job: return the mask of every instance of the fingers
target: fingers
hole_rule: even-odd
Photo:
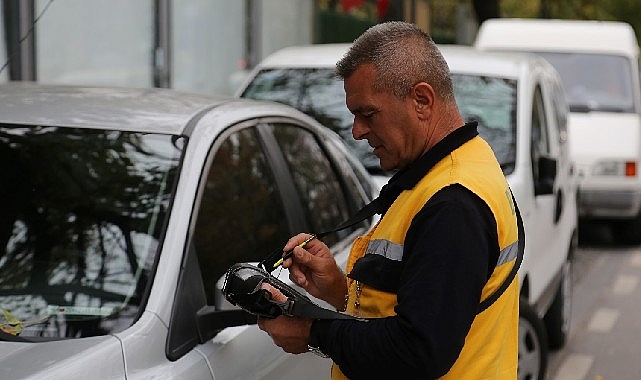
[[[284,248],[284,252],[287,252],[291,250],[295,247],[301,244],[313,235],[306,233],[301,233],[296,235],[289,239]]]

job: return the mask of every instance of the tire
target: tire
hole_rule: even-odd
[[[518,343],[519,347],[518,360],[518,380],[544,380],[547,367],[548,351],[548,347],[545,328],[541,320],[526,300],[521,299],[519,305],[519,339]]]
[[[570,327],[571,306],[572,296],[572,266],[571,259],[568,259],[562,269],[562,279],[553,301],[550,307],[544,317],[544,324],[547,332],[548,348],[555,350],[564,346],[566,342]]]

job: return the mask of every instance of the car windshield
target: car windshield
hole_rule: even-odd
[[[302,69],[284,68],[263,70],[258,73],[243,93],[241,97],[281,102],[297,108],[338,133],[368,170],[374,173],[381,173],[378,157],[374,155],[370,146],[365,140],[354,141],[351,131],[353,117],[345,105],[345,94],[342,81],[335,76],[333,69]],[[475,119],[479,121],[479,133],[487,140],[494,150],[504,170],[513,171],[515,155],[516,82],[506,79],[472,76],[454,75],[453,81],[456,95],[461,111],[467,119]]]
[[[370,172],[377,173],[381,171],[378,158],[374,155],[371,148],[366,140],[354,140],[351,131],[353,116],[346,107],[343,82],[336,77],[333,69],[294,69],[285,68],[263,70],[258,73],[241,96],[246,98],[275,101],[292,106],[312,117],[325,126],[330,128],[340,136],[355,155]]]
[[[601,111],[606,112],[635,112],[633,86],[638,85],[632,78],[631,66],[629,60],[622,56],[595,54],[576,53],[536,52],[550,62],[560,74],[567,96],[571,112]]]
[[[515,80],[495,77],[472,75],[451,74],[455,96],[460,111],[466,121],[477,120],[479,133],[491,146],[499,163],[505,175],[511,174],[514,169],[516,153],[516,120],[517,98],[517,84]]]
[[[102,335],[121,331],[133,323],[141,310],[161,241],[184,143],[183,138],[166,135],[106,130],[0,124],[0,200],[2,207],[0,220],[0,330],[23,337],[41,337],[53,339]]]

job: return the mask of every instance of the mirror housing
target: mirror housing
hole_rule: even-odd
[[[539,176],[538,181],[534,184],[535,188],[535,195],[546,195],[554,193],[554,183],[556,178],[557,172],[557,160],[554,158],[546,156],[540,156],[538,162],[538,172]]]

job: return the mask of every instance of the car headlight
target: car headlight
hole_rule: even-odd
[[[637,174],[637,162],[633,161],[601,161],[596,163],[593,167],[592,174],[595,176],[616,176],[635,177]]]

